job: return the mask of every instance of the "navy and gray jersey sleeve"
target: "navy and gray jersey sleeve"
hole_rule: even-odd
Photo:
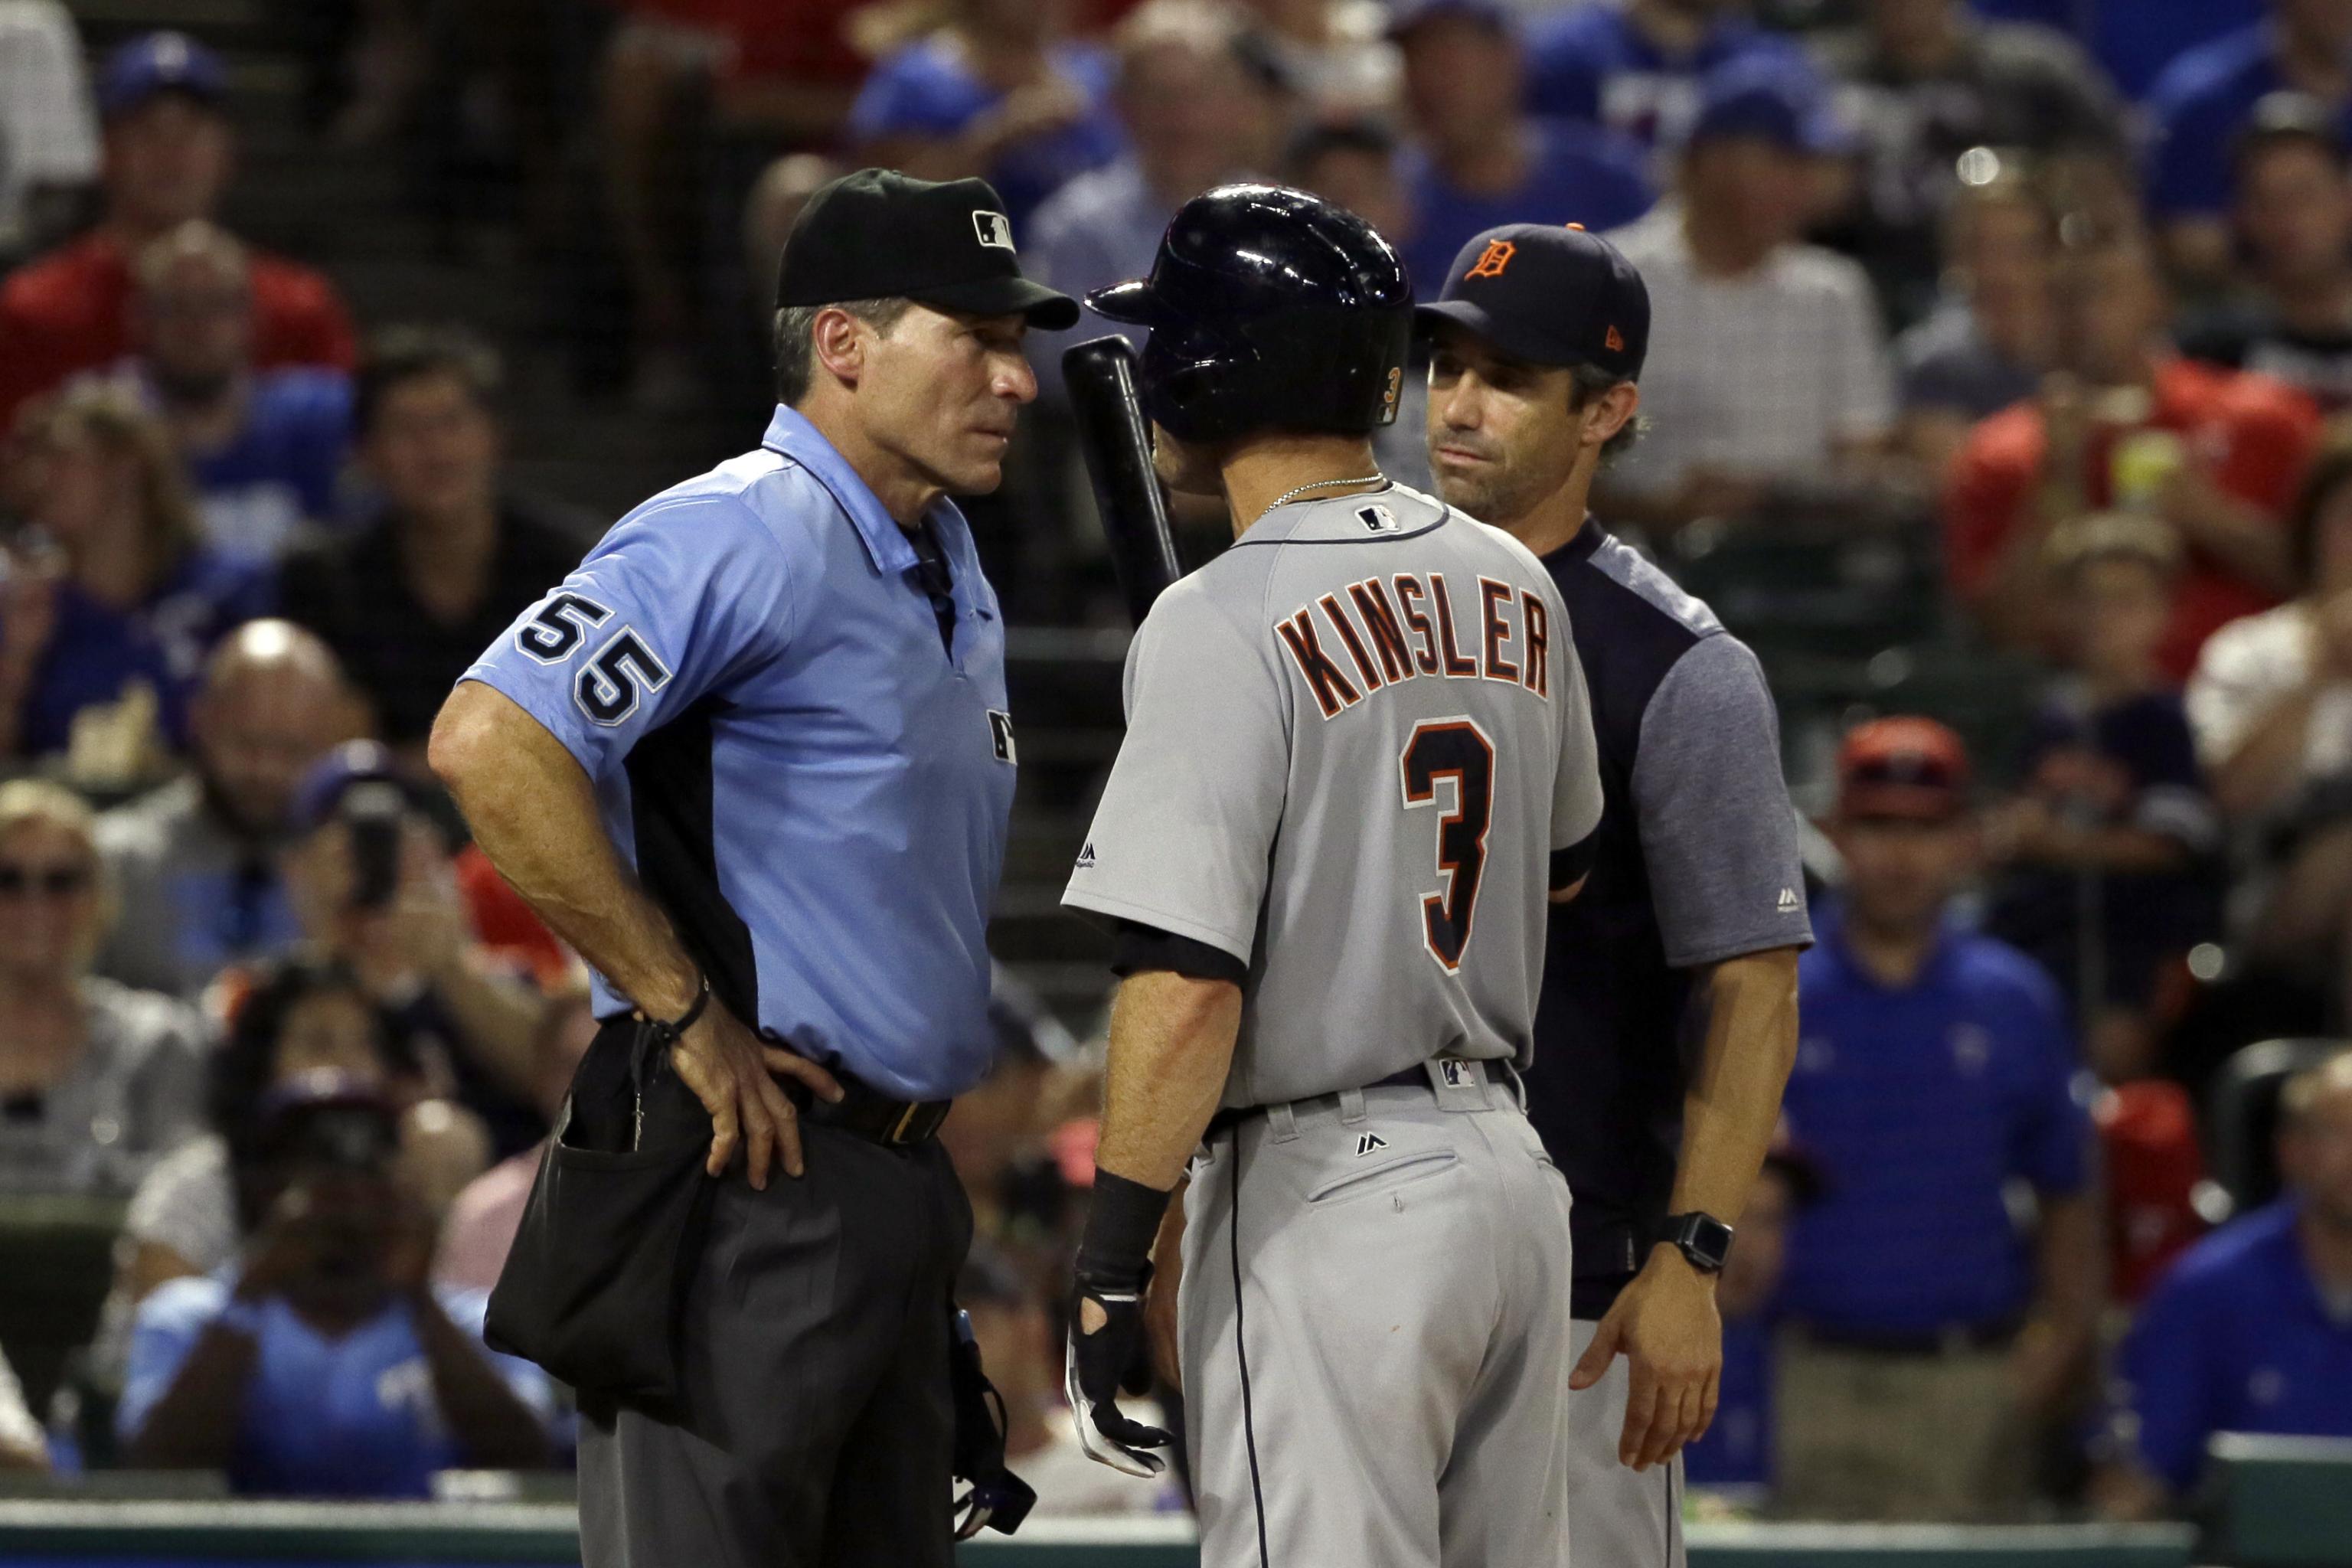
[[[1700,638],[1674,664],[1643,712],[1631,793],[1667,963],[1683,969],[1769,949],[1811,943],[1794,814],[1782,775],[1776,712],[1753,652],[1730,636],[1716,635]]]
[[[1289,770],[1289,697],[1265,637],[1253,636],[1217,605],[1197,574],[1172,587],[1158,600],[1129,649],[1126,680],[1127,733],[1062,901],[1071,907],[1144,925],[1218,949],[1246,965],[1251,959]]]
[[[688,496],[654,503],[625,518],[566,579],[522,614],[461,678],[484,682],[524,708],[572,752],[593,779],[621,763],[640,737],[676,717],[743,668],[780,654],[792,634],[792,581],[782,547],[765,524],[734,496]]]

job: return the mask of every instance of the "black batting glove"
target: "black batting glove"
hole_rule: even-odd
[[[1081,1446],[1091,1459],[1145,1479],[1163,1473],[1167,1459],[1150,1450],[1166,1448],[1172,1440],[1169,1432],[1129,1419],[1117,1406],[1122,1382],[1136,1362],[1144,1336],[1142,1303],[1151,1272],[1148,1252],[1171,1195],[1105,1172],[1098,1172],[1087,1231],[1077,1258],[1066,1366],[1066,1390]]]

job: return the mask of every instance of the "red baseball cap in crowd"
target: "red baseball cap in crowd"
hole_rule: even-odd
[[[1970,769],[1965,745],[1956,732],[1936,721],[1915,717],[1894,717],[1866,722],[1847,733],[1837,758],[1838,813],[1841,817],[1896,817],[1939,821],[1958,814],[1967,806]]]

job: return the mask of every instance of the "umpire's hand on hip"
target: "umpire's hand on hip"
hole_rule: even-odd
[[[1615,1354],[1624,1353],[1629,1360],[1630,1386],[1619,1451],[1620,1462],[1639,1471],[1665,1461],[1707,1429],[1717,1405],[1722,1354],[1722,1329],[1715,1298],[1716,1279],[1696,1269],[1675,1248],[1661,1245],[1599,1323],[1594,1339],[1571,1372],[1570,1388],[1581,1392],[1601,1382]]]
[[[779,1158],[786,1173],[798,1178],[804,1169],[795,1109],[775,1076],[789,1075],[828,1101],[839,1101],[845,1091],[823,1067],[763,1041],[715,999],[672,1049],[672,1067],[713,1119],[713,1136],[706,1169],[713,1177],[723,1173],[740,1145],[746,1150],[749,1179],[754,1190],[765,1190],[772,1162]]]

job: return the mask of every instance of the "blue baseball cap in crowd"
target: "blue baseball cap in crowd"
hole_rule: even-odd
[[[1748,59],[1721,67],[1702,79],[1698,108],[1682,141],[1685,148],[1709,141],[1748,139],[1764,141],[1791,152],[1818,156],[1834,156],[1851,150],[1851,142],[1822,85],[1801,68],[1792,69],[1785,61]]]
[[[1511,224],[1488,230],[1468,241],[1451,266],[1437,301],[1416,307],[1416,324],[1424,331],[1438,321],[1454,322],[1511,358],[1550,366],[1586,364],[1627,380],[1637,379],[1645,355],[1652,311],[1645,284],[1635,268],[1612,244],[1576,225]]]
[[[1397,0],[1391,10],[1387,30],[1389,38],[1401,39],[1424,22],[1451,16],[1477,23],[1498,34],[1517,36],[1517,21],[1512,10],[1499,0]]]
[[[164,92],[179,93],[215,106],[226,96],[226,71],[219,56],[186,35],[173,30],[145,34],[120,46],[105,62],[95,93],[102,116],[110,119],[138,109]]]
[[[374,741],[360,740],[340,744],[310,767],[297,790],[293,811],[293,825],[305,833],[315,829],[335,816],[344,795],[356,785],[373,782],[394,785],[406,803],[415,805],[419,793],[398,770],[390,751]]]

